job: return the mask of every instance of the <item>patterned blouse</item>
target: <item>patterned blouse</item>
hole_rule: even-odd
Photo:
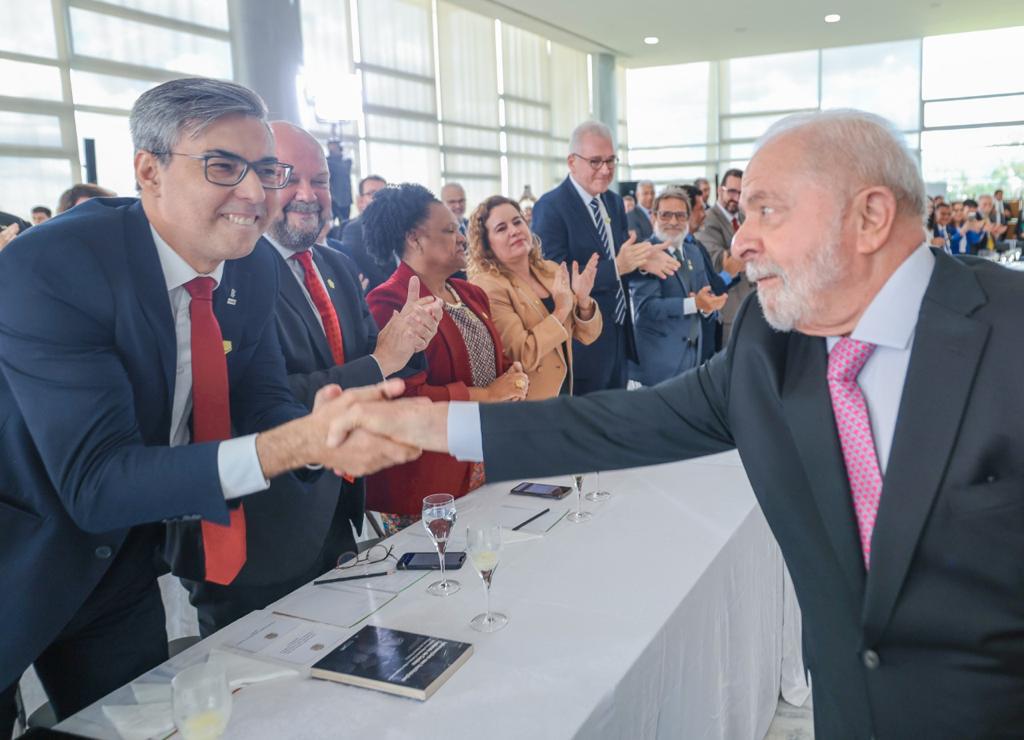
[[[472,378],[472,386],[480,388],[488,386],[496,380],[496,352],[492,336],[483,322],[460,298],[457,304],[444,303],[444,309],[457,326],[466,346],[470,362]],[[459,299],[458,293],[449,285],[449,291]]]

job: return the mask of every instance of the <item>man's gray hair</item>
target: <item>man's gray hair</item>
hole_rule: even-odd
[[[572,132],[569,143],[569,153],[572,154],[578,151],[581,140],[587,136],[596,136],[604,139],[610,142],[614,142],[611,130],[604,124],[595,120],[588,120],[578,125]]]
[[[135,102],[130,113],[129,122],[133,145],[136,151],[147,151],[155,153],[161,162],[167,162],[168,155],[183,137],[195,137],[214,122],[227,115],[241,115],[256,118],[266,123],[268,113],[265,103],[255,92],[237,83],[207,78],[182,78],[163,83],[143,93]]]
[[[650,186],[652,189],[656,187],[653,181],[649,179],[642,179],[637,182],[636,187],[638,191],[641,186]]]
[[[907,147],[903,135],[887,120],[875,114],[853,109],[836,109],[817,112],[792,114],[772,125],[755,144],[755,151],[776,138],[799,132],[804,144],[801,148],[806,170],[816,178],[832,183],[844,182],[849,191],[843,194],[847,198],[863,187],[880,186],[888,188],[896,199],[898,213],[923,220],[925,216],[925,187],[919,166]]]
[[[678,199],[686,203],[688,211],[693,207],[688,193],[682,187],[670,185],[664,188],[656,197],[652,205],[652,213],[658,213],[661,202],[666,199]]]

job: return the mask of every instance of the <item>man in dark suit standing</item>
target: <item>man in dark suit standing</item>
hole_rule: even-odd
[[[355,261],[361,273],[367,281],[366,293],[388,279],[396,265],[390,268],[380,265],[367,251],[364,244],[361,218],[357,217],[346,223],[341,236],[341,247],[345,254]],[[357,204],[361,214],[372,200],[375,192],[387,186],[387,181],[377,175],[369,175],[360,180]]]
[[[334,383],[345,389],[375,384],[393,376],[405,377],[426,370],[422,355],[410,364],[414,354],[424,349],[436,331],[442,305],[435,298],[420,299],[417,280],[413,299],[379,332],[363,296],[356,265],[341,252],[314,244],[331,217],[331,196],[328,187],[328,168],[318,141],[307,132],[287,122],[271,123],[278,159],[293,166],[288,185],[278,193],[278,211],[271,215],[270,227],[255,249],[272,253],[280,288],[277,299],[276,322],[291,390],[299,404],[311,408],[318,390]],[[337,565],[339,555],[357,550],[352,528],[359,533],[363,522],[365,497],[364,479],[340,478],[328,470],[307,490],[291,476],[282,476],[271,482],[270,488],[247,499],[247,562],[234,581],[227,585],[188,581],[192,603],[198,608],[201,633],[206,636],[255,609],[261,609]]]
[[[348,435],[341,455],[325,445],[328,424],[360,397],[382,397],[382,389],[322,390],[312,413],[292,400],[272,319],[278,279],[270,253],[252,253],[277,190],[287,183],[289,167],[276,159],[263,101],[253,92],[232,82],[181,78],[153,88],[135,101],[130,118],[140,199],[95,199],[20,236],[0,258],[0,533],[0,737],[9,737],[14,719],[14,695],[20,674],[33,662],[59,719],[72,714],[167,658],[163,607],[156,582],[164,520],[201,517],[202,536],[191,549],[168,550],[178,571],[219,583],[230,583],[245,562],[243,497],[266,488],[270,479],[320,464],[361,474],[418,454],[382,439]]]
[[[642,180],[637,183],[636,192],[636,205],[627,215],[628,229],[635,234],[639,241],[645,241],[650,239],[653,233],[653,216],[652,212],[655,195],[655,187],[653,182],[649,180]]]
[[[578,126],[572,134],[567,161],[570,173],[561,184],[541,197],[534,208],[531,227],[540,240],[545,258],[558,262],[585,264],[595,252],[600,259],[592,296],[598,303],[605,321],[601,336],[589,346],[573,341],[574,387],[576,395],[612,388],[625,388],[627,379],[627,361],[637,359],[628,289],[629,276],[640,267],[661,277],[673,274],[679,264],[662,250],[629,235],[622,199],[609,189],[615,174],[617,160],[609,129],[597,121],[588,121]]]
[[[363,409],[362,422],[379,431],[469,460],[484,460],[488,480],[517,480],[589,470],[654,464],[738,447],[750,482],[786,558],[802,609],[806,664],[812,676],[816,736],[856,740],[920,737],[932,740],[1016,737],[1024,727],[1024,569],[1024,479],[1016,442],[1024,437],[1024,392],[1004,382],[1024,370],[1018,318],[1024,313],[1024,275],[984,260],[951,257],[922,243],[925,193],[920,171],[901,134],[876,115],[846,110],[789,116],[767,131],[749,164],[742,198],[747,217],[732,246],[760,287],[741,308],[727,349],[699,368],[653,388],[533,403],[415,407],[401,401]]]
[[[338,139],[330,139],[328,143],[328,150],[327,163],[330,174],[330,190],[332,205],[332,214],[342,226],[349,220],[352,202],[351,181],[352,160],[344,156],[342,140]]]
[[[725,260],[736,232],[744,221],[744,215],[740,207],[740,200],[742,189],[743,171],[732,169],[727,171],[723,177],[715,205],[707,210],[707,215],[703,226],[696,237],[708,250],[717,273],[725,269]],[[737,280],[730,285],[729,298],[722,312],[722,331],[724,344],[728,342],[733,322],[741,304],[748,294],[756,288],[742,272]]]

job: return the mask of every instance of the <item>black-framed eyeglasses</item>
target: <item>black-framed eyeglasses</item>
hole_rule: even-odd
[[[231,187],[238,185],[245,177],[251,168],[265,189],[282,189],[288,185],[293,166],[274,160],[261,160],[254,163],[236,155],[225,153],[198,155],[168,151],[164,152],[150,152],[157,156],[181,156],[203,162],[205,180],[218,186]]]
[[[677,221],[681,223],[688,221],[689,217],[688,213],[684,211],[659,211],[656,214],[657,218],[666,222]]]
[[[358,553],[351,551],[344,552],[338,557],[337,562],[336,569],[345,570],[360,565],[371,565],[391,559],[396,559],[393,554],[394,546],[375,545],[362,553]]]
[[[592,170],[596,172],[600,170],[602,166],[606,166],[611,170],[613,170],[619,161],[619,156],[614,156],[607,158],[588,158],[573,152],[571,155],[586,162],[590,166]]]

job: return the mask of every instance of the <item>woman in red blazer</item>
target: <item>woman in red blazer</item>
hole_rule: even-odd
[[[529,379],[518,363],[507,364],[499,334],[491,319],[488,298],[481,289],[453,276],[466,268],[467,246],[456,216],[427,189],[419,185],[405,184],[377,191],[372,202],[361,217],[366,249],[381,265],[399,264],[390,278],[367,295],[368,305],[379,326],[385,326],[395,311],[401,311],[408,295],[408,283],[414,275],[419,277],[421,297],[436,296],[443,301],[444,309],[437,333],[425,350],[428,370],[406,380],[406,395],[426,397],[435,401],[468,401],[489,402],[521,400],[527,396]],[[428,452],[416,461],[381,472],[367,480],[367,505],[380,513],[389,530],[413,523],[421,514],[423,497],[435,493],[449,493],[458,498],[483,483],[483,470],[480,464],[461,462],[450,456]]]

